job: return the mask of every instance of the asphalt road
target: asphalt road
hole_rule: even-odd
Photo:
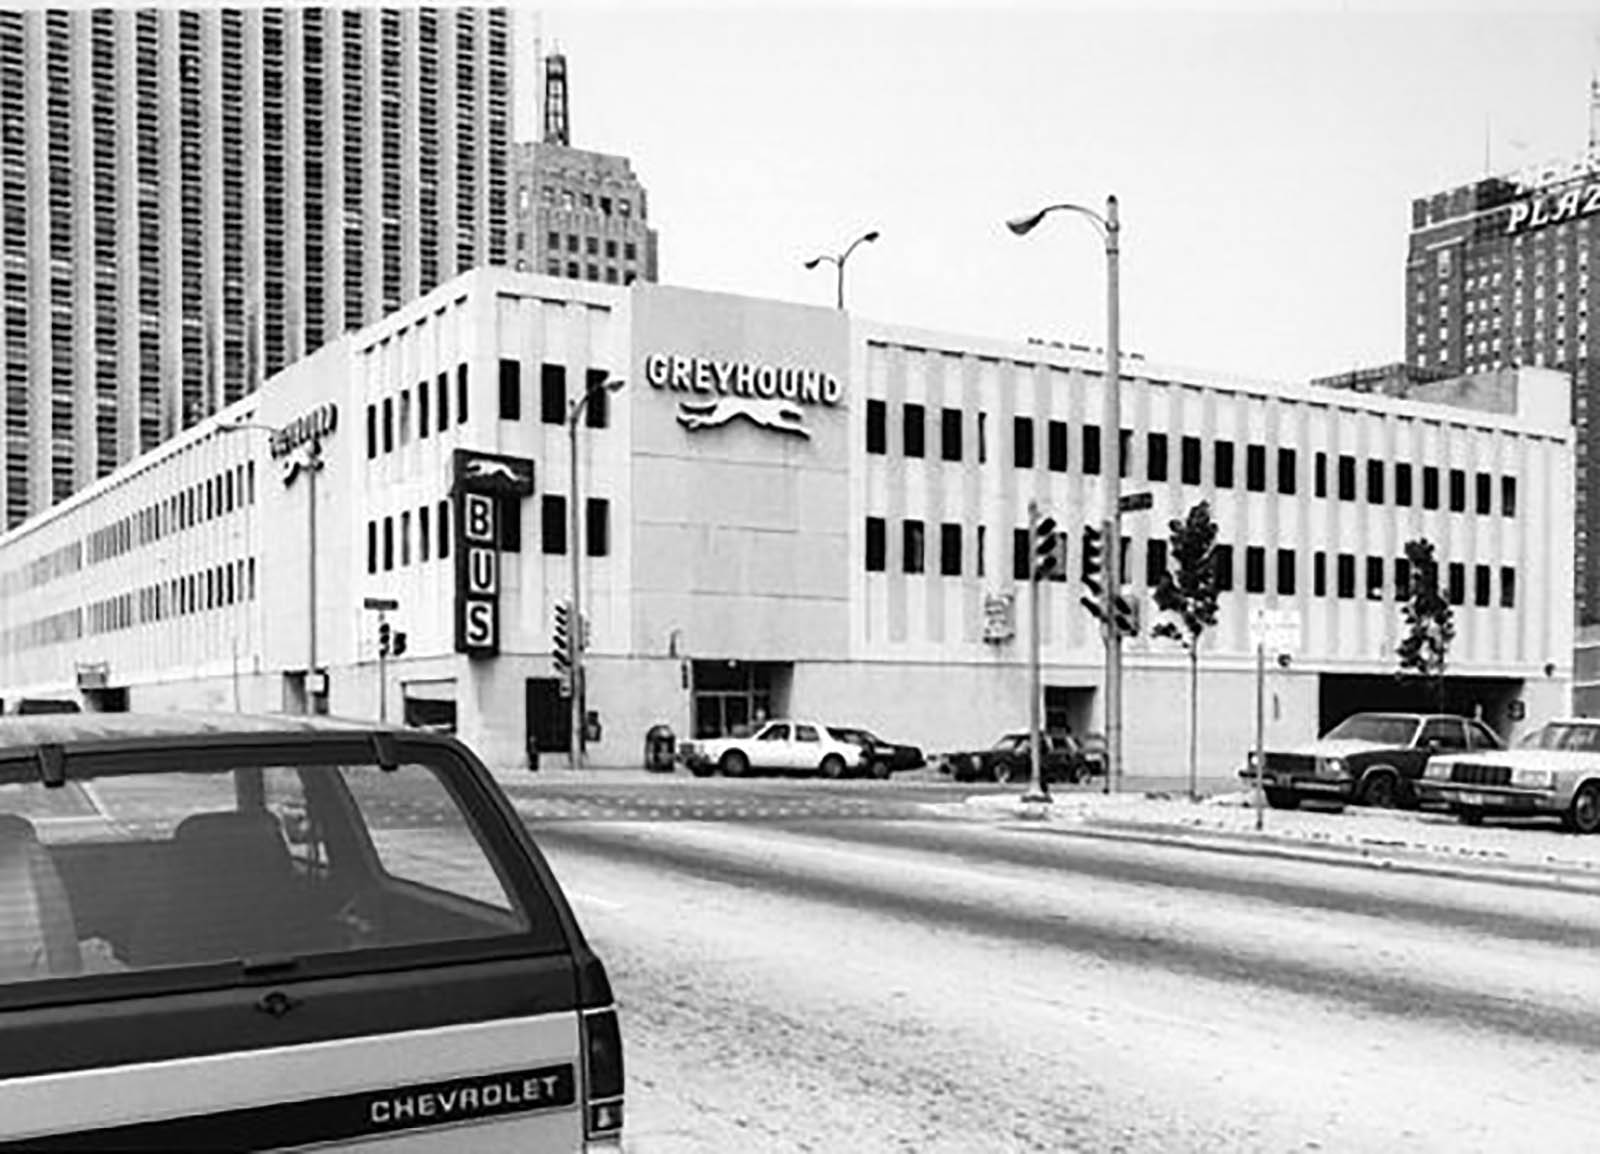
[[[837,785],[666,781],[624,815],[582,818],[548,809],[550,788],[513,792],[608,966],[623,1009],[629,1071],[630,1148],[643,1154],[724,1151],[982,1151],[1593,1150],[1600,1121],[1600,904],[1585,895],[1081,838],[1057,830],[920,819],[916,800],[944,787],[916,783]]]

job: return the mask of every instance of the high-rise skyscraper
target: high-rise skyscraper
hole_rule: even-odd
[[[507,260],[512,60],[507,11],[493,8],[120,8],[0,11],[0,282],[4,310],[0,354],[5,424],[0,489],[4,528],[12,527],[253,388],[266,376],[471,267]]]
[[[646,193],[625,157],[572,148],[569,124],[565,56],[553,54],[544,60],[543,139],[516,144],[513,169],[516,194],[511,265],[521,270],[615,284],[658,280],[656,231],[648,226]]]

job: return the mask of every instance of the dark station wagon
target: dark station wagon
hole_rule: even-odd
[[[605,968],[587,943],[551,870],[492,776],[466,746],[447,736],[324,718],[95,714],[0,718],[0,1147],[32,1150],[341,1148],[559,1152],[621,1148],[623,1074],[620,1029]]]
[[[1267,803],[1276,808],[1294,808],[1307,799],[1387,807],[1416,805],[1418,783],[1432,755],[1502,748],[1501,740],[1482,722],[1454,715],[1368,712],[1349,716],[1316,741],[1289,751],[1267,750],[1261,776]],[[1239,775],[1250,785],[1257,779],[1254,752]]]

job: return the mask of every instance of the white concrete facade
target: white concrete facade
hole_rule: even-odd
[[[1054,347],[986,341],[875,324],[832,310],[644,284],[623,288],[488,269],[467,274],[277,375],[262,390],[0,539],[0,698],[78,696],[80,684],[125,689],[128,707],[280,708],[297,699],[309,658],[306,474],[287,483],[267,430],[222,431],[227,420],[278,428],[336,406],[317,487],[317,663],[329,670],[328,711],[349,717],[378,715],[376,620],[363,598],[394,597],[407,652],[387,665],[389,717],[401,718],[406,698],[454,700],[457,731],[498,765],[524,765],[537,683],[553,694],[550,622],[569,587],[567,403],[591,380],[622,379],[598,426],[578,428],[585,508],[584,609],[591,622],[589,707],[601,716],[597,763],[637,764],[647,726],[664,721],[681,734],[756,708],[854,721],[933,749],[987,741],[1026,722],[1025,613],[1006,642],[984,640],[985,597],[1017,594],[1012,540],[1035,496],[1069,532],[1068,581],[1044,588],[1043,655],[1053,717],[1099,729],[1103,652],[1096,625],[1077,604],[1080,527],[1099,518],[1100,358]],[[1392,674],[1401,627],[1394,562],[1414,536],[1435,542],[1445,584],[1460,566],[1452,675],[1494,680],[1491,713],[1519,698],[1530,722],[1568,709],[1572,671],[1572,440],[1564,375],[1523,371],[1515,417],[1357,393],[1241,381],[1131,361],[1121,407],[1132,453],[1123,490],[1152,492],[1153,512],[1125,515],[1130,593],[1143,602],[1144,634],[1126,645],[1127,771],[1174,774],[1182,768],[1187,670],[1180,650],[1149,638],[1148,547],[1197,500],[1211,501],[1234,574],[1202,656],[1202,773],[1230,772],[1253,735],[1254,666],[1247,621],[1256,607],[1296,607],[1305,623],[1301,651],[1269,680],[1268,739],[1302,740],[1316,730],[1330,678]],[[521,530],[499,550],[499,654],[484,659],[456,651],[458,529],[451,489],[457,448],[533,461],[535,494],[517,502]],[[716,688],[734,676],[754,678],[754,690]],[[1409,474],[1410,503],[1395,503],[1400,475]]]

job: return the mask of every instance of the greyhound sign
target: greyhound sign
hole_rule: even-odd
[[[777,433],[807,438],[812,434],[805,421],[809,410],[839,407],[843,390],[838,379],[825,372],[747,362],[655,354],[644,359],[645,378],[654,389],[685,394],[679,400],[677,420],[688,431],[704,430],[742,420]]]

